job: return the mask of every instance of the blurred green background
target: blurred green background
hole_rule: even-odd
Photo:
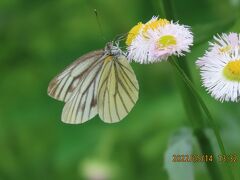
[[[102,48],[106,43],[101,34],[93,10],[97,8],[105,38],[109,41],[119,34],[126,32],[139,21],[147,22],[153,15],[163,16],[161,0],[40,0],[0,0],[0,148],[0,179],[78,179],[99,180],[116,179],[120,180],[147,179],[181,179],[187,180],[196,179],[211,179],[203,163],[193,163],[178,165],[171,163],[171,157],[166,159],[170,152],[200,153],[194,139],[191,135],[191,128],[185,112],[175,75],[170,65],[166,62],[149,65],[132,64],[140,84],[140,97],[134,109],[122,122],[115,124],[105,124],[97,117],[82,125],[71,125],[63,124],[60,120],[63,104],[47,96],[47,89],[49,81],[76,58],[89,51]],[[193,75],[193,79],[217,122],[228,153],[236,153],[240,162],[240,106],[236,103],[219,103],[209,96],[201,86],[199,71],[194,64],[198,56],[202,56],[209,40],[217,33],[233,31],[240,32],[240,0],[174,0],[174,13],[178,17],[179,23],[191,26],[195,35],[195,45],[186,59]],[[236,179],[240,179],[240,167],[239,163],[233,163],[232,166]],[[218,154],[218,147],[211,131],[206,128],[213,146]]]

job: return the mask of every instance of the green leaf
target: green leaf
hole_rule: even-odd
[[[194,170],[193,163],[191,162],[185,163],[187,162],[173,162],[173,156],[176,155],[181,155],[192,154],[193,148],[193,138],[191,129],[183,128],[176,132],[170,140],[168,148],[165,153],[164,164],[166,170],[167,170],[169,177],[170,180],[177,180],[182,179],[193,180],[194,178]]]

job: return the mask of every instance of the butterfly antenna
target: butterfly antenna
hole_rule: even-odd
[[[120,34],[119,33],[116,37],[115,35],[114,41],[118,41],[118,42],[122,41],[126,39],[128,33],[124,33]]]
[[[122,41],[126,40],[128,33],[121,33],[123,34],[119,34],[116,36],[115,37],[113,41],[115,45],[116,44],[120,49],[124,49],[128,46],[122,45],[126,43],[123,42],[122,44]]]
[[[97,22],[101,36],[102,37],[105,42],[106,40],[106,39],[104,35],[102,27],[98,13],[97,9],[94,9],[94,12]]]

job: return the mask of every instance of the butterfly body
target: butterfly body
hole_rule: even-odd
[[[62,121],[71,124],[78,124],[83,123],[91,119],[98,114],[103,121],[109,123],[117,122],[123,119],[131,110],[135,104],[138,98],[138,83],[134,73],[124,54],[118,46],[114,46],[112,42],[109,42],[103,50],[99,50],[88,53],[79,58],[70,65],[50,82],[48,89],[48,94],[55,99],[66,102],[62,113]]]

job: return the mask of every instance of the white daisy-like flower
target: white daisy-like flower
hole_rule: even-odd
[[[173,55],[182,56],[186,52],[190,52],[190,47],[193,42],[193,36],[191,31],[189,27],[182,25],[177,24],[179,23],[170,22],[165,19],[158,19],[157,17],[153,17],[150,21],[145,24],[140,23],[134,27],[132,29],[129,33],[127,40],[128,50],[128,59],[133,60],[140,63],[151,63],[166,60],[169,56]],[[133,36],[134,33],[134,38]]]
[[[153,55],[152,59],[165,59],[169,56],[173,55],[182,56],[184,55],[184,52],[190,52],[190,47],[193,43],[193,36],[191,32],[187,26],[181,25],[180,24],[171,22],[172,23],[168,24],[161,28],[155,29],[151,29],[148,31],[148,35],[149,39],[153,41],[153,45],[151,50],[150,50],[152,57]]]
[[[231,101],[236,102],[240,100],[240,38],[239,34],[235,33],[228,34],[224,34],[220,36],[214,38],[216,42],[210,43],[210,47],[208,51],[206,51],[205,55],[199,59],[196,63],[200,68],[201,74],[201,78],[203,82],[203,85],[211,95],[216,99],[222,101]]]

